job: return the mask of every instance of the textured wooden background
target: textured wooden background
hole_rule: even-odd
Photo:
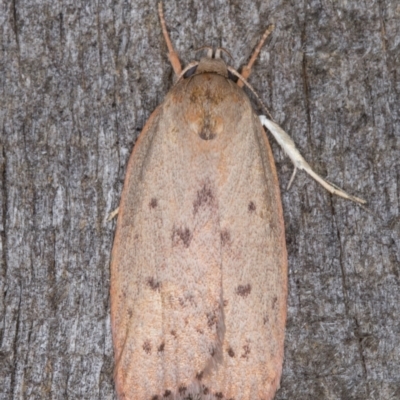
[[[250,80],[276,119],[291,136],[315,170],[349,192],[367,199],[371,214],[348,201],[330,195],[303,173],[298,173],[291,191],[285,191],[293,167],[272,139],[281,184],[289,258],[289,299],[284,371],[278,399],[360,399],[400,399],[400,391],[400,19],[400,3],[396,0],[302,0],[214,1],[166,1],[165,13],[171,36],[184,64],[195,58],[193,50],[205,45],[223,46],[233,54],[235,68],[243,66],[266,27],[273,22],[277,27],[264,47]],[[0,125],[1,129],[0,158],[0,399],[115,399],[112,374],[113,362],[109,312],[109,265],[115,222],[106,222],[106,217],[118,204],[127,161],[139,132],[152,111],[160,103],[173,82],[154,1],[0,0]]]

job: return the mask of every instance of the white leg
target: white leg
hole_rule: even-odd
[[[336,186],[325,180],[313,171],[309,164],[306,162],[297,149],[293,141],[287,133],[280,127],[278,125],[262,115],[263,116],[259,116],[262,125],[268,129],[275,138],[278,143],[292,161],[295,167],[295,170],[289,183],[289,187],[295,174],[297,168],[300,170],[304,170],[327,190],[331,193],[353,201],[358,203],[365,204],[366,201],[357,197],[348,194]]]
[[[107,221],[110,221],[118,215],[119,211],[119,207],[118,207],[110,213],[107,219]]]

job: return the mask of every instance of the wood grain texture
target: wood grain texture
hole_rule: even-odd
[[[117,391],[121,400],[160,398],[183,399],[272,399],[279,384],[282,366],[287,292],[287,262],[281,201],[273,157],[264,131],[245,93],[230,79],[223,61],[204,58],[200,62],[195,75],[179,82],[168,94],[165,100],[152,116],[141,134],[130,159],[121,200],[111,266],[111,314],[116,364],[115,373]]]
[[[0,67],[0,247],[0,399],[115,399],[109,301],[109,267],[115,223],[106,223],[107,214],[118,206],[128,159],[139,132],[172,85],[172,73],[158,20],[156,2],[138,1],[70,2],[51,1],[1,0],[0,7],[1,44]],[[222,45],[232,53],[236,69],[245,63],[268,24],[275,23],[275,30],[262,51],[250,79],[278,123],[291,135],[305,158],[319,173],[349,192],[366,199],[375,216],[346,201],[331,196],[304,174],[298,173],[290,192],[285,189],[292,172],[292,165],[270,138],[280,180],[289,262],[289,294],[284,367],[277,399],[396,399],[400,397],[399,313],[400,309],[399,271],[400,255],[399,167],[400,129],[400,12],[397,0],[352,1],[290,0],[188,2],[171,0],[164,5],[173,42],[185,65],[195,57],[193,50],[205,45]]]

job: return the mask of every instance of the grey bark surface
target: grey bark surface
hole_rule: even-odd
[[[289,260],[289,297],[283,378],[276,399],[400,399],[400,95],[400,6],[398,1],[292,0],[194,2],[170,0],[164,7],[169,32],[184,65],[195,58],[193,50],[205,45],[221,46],[232,52],[234,68],[243,67],[266,27],[275,22],[276,28],[263,49],[249,79],[277,121],[288,132],[314,170],[352,194],[366,199],[371,213],[342,198],[333,197],[303,173],[298,173],[291,190],[285,190],[293,167],[270,135],[281,185]],[[109,266],[115,223],[106,221],[108,214],[118,206],[127,161],[141,127],[174,83],[159,22],[156,2],[118,0],[98,2],[31,0],[1,0],[0,113],[1,138],[0,149],[0,399],[115,399],[109,299]]]

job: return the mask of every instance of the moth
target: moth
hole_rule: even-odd
[[[220,56],[222,49],[209,50],[207,56],[183,70],[169,38],[160,3],[159,13],[170,61],[178,78],[176,83],[150,117],[139,137],[129,161],[119,209],[111,266],[111,312],[114,349],[116,390],[120,400],[174,400],[193,399],[267,400],[273,398],[279,385],[282,370],[287,294],[287,257],[281,200],[275,165],[268,140],[259,118],[242,88],[261,47],[271,30],[267,30],[242,75],[226,65]],[[310,168],[298,153],[288,135],[271,120],[263,117],[262,121],[279,140],[297,168],[304,169]],[[331,191],[348,198],[355,199],[317,176]]]

